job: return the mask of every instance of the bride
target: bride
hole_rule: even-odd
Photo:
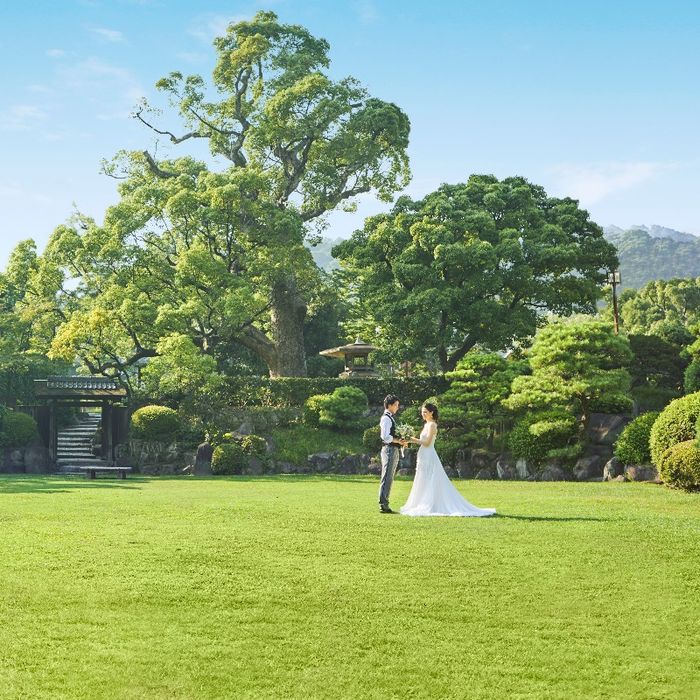
[[[415,478],[407,502],[400,510],[401,514],[412,516],[488,516],[496,513],[495,509],[484,509],[474,506],[464,499],[449,479],[433,445],[437,432],[438,409],[433,403],[425,403],[421,409],[421,414],[426,423],[418,438],[410,437],[409,441],[420,445],[418,452]]]

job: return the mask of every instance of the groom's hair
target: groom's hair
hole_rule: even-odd
[[[399,399],[396,395],[390,394],[384,398],[384,407],[387,408],[391,405],[399,401]]]

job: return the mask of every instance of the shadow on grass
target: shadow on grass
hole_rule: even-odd
[[[572,517],[540,516],[510,515],[498,512],[492,516],[488,516],[491,518],[502,518],[522,520],[537,522],[538,521],[564,522],[585,521],[603,522],[609,520],[608,518],[588,517]]]
[[[63,476],[39,475],[35,476],[13,475],[0,475],[0,496],[7,494],[26,494],[30,493],[43,494],[68,493],[81,489],[118,489],[137,490],[141,488],[138,483],[126,483],[122,480],[100,479],[91,480],[81,477],[72,478]],[[145,479],[139,479],[140,483]]]

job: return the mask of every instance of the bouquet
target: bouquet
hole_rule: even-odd
[[[401,440],[406,440],[414,435],[414,428],[409,424],[401,423],[396,426],[396,432]],[[402,446],[400,452],[402,459],[404,456],[404,449]]]

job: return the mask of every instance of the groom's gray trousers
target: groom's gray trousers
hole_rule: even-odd
[[[379,505],[383,507],[388,507],[389,503],[389,497],[393,481],[396,468],[398,464],[400,454],[398,446],[392,445],[384,445],[381,450],[381,462],[382,468],[379,492]]]

